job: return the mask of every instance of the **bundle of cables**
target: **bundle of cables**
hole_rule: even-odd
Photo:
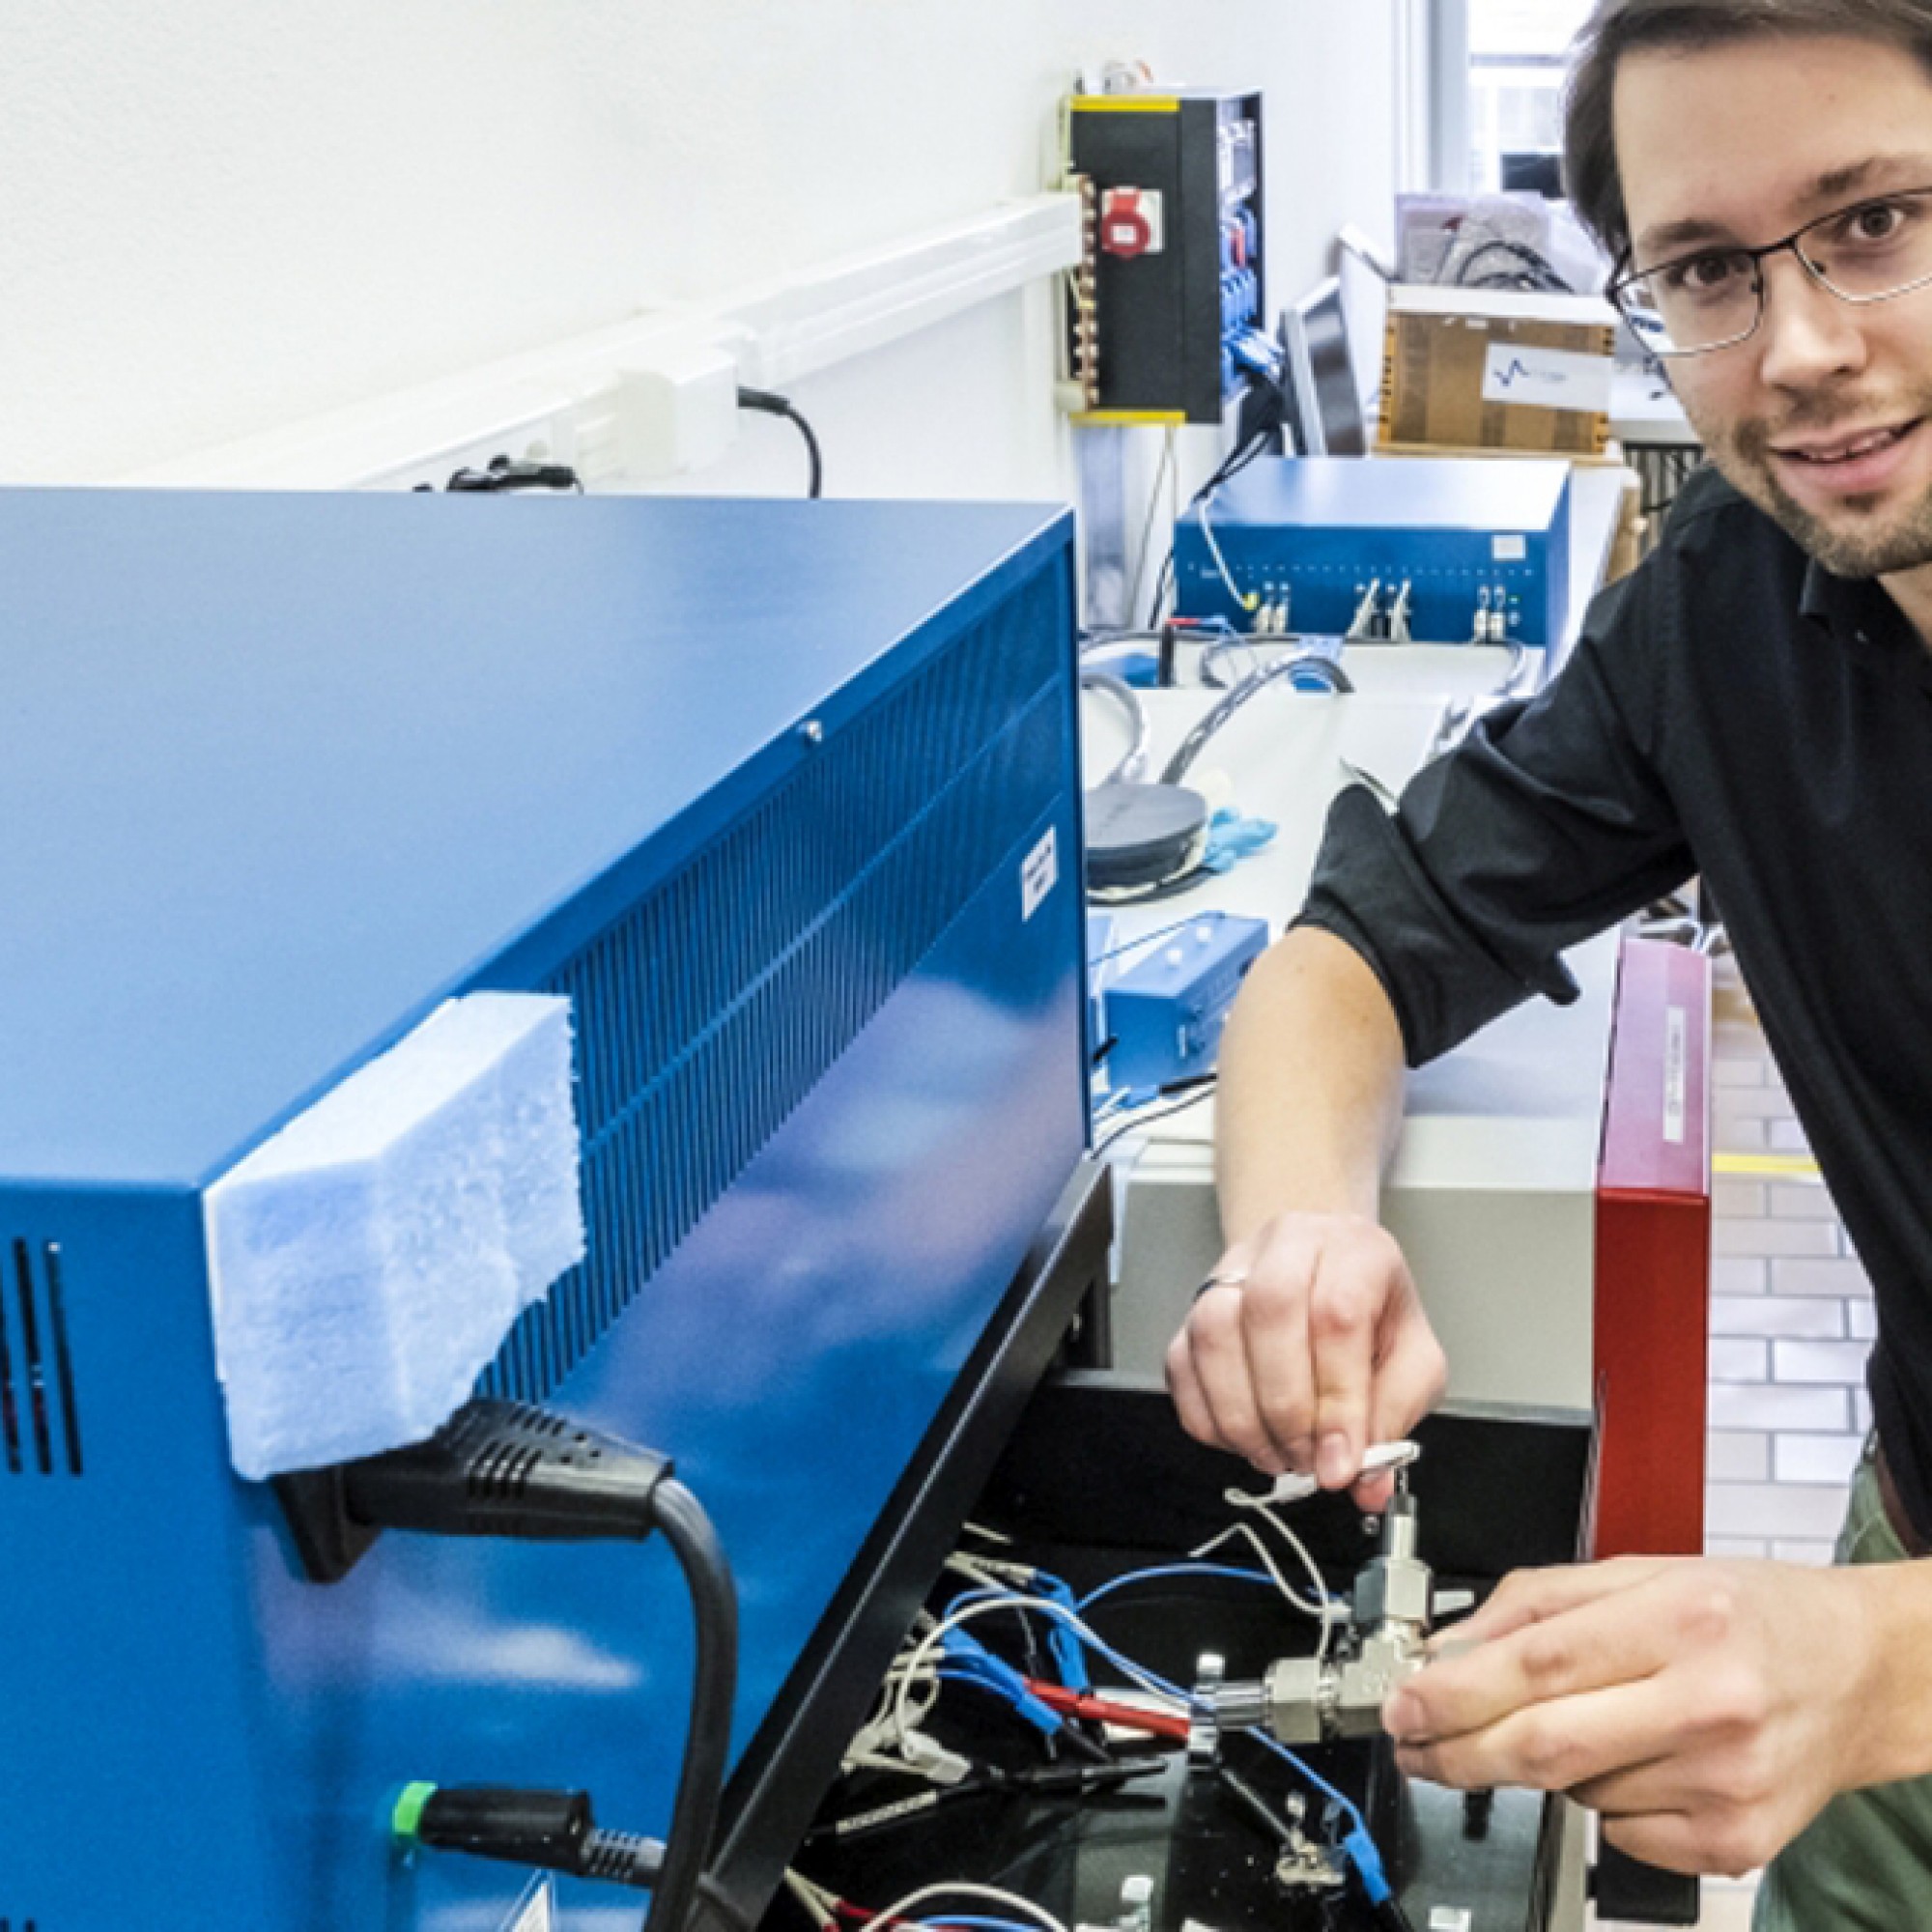
[[[1287,388],[1285,376],[1277,360],[1270,366],[1250,366],[1249,405],[1243,410],[1235,444],[1190,498],[1183,515],[1200,515],[1220,488],[1261,457],[1282,450],[1284,431],[1294,419],[1294,406]],[[1174,558],[1171,547],[1153,586],[1147,618],[1148,628],[1158,629],[1174,587]]]
[[[1093,1621],[1098,1606],[1149,1585],[1179,1578],[1214,1578],[1276,1592],[1299,1615],[1317,1621],[1319,1658],[1349,1610],[1331,1595],[1312,1554],[1266,1496],[1230,1491],[1237,1519],[1183,1560],[1120,1574],[1079,1596],[1061,1577],[997,1552],[1004,1540],[968,1526],[975,1547],[954,1553],[946,1566],[966,1587],[919,1620],[888,1675],[877,1705],[844,1755],[848,1773],[896,1774],[919,1784],[914,1795],[875,1800],[822,1822],[806,1840],[808,1851],[922,1820],[937,1808],[991,1792],[1059,1793],[1079,1798],[1114,1791],[1164,1769],[1162,1758],[1146,1754],[1197,1740],[1208,1707],[1102,1637]],[[1024,1896],[972,1881],[932,1881],[875,1912],[857,1907],[822,1883],[793,1871],[786,1886],[822,1932],[849,1932],[856,1923],[974,1927],[977,1932],[1066,1932],[1060,1920]],[[1337,1901],[1350,1885],[1369,1921],[1390,1932],[1406,1928],[1381,1856],[1358,1804],[1294,1752],[1258,1730],[1238,1734],[1282,1762],[1318,1804],[1308,1846],[1317,1863],[1329,1866]],[[928,1727],[949,1685],[998,1700],[1054,1754],[1040,1767],[1017,1773],[976,1762]],[[1213,1775],[1251,1818],[1284,1841],[1299,1834],[1300,1801],[1277,1807],[1218,1762]],[[1262,1567],[1249,1569],[1208,1559],[1235,1539],[1246,1544]],[[1265,1529],[1291,1553],[1307,1580],[1305,1589],[1291,1581]],[[993,1649],[988,1625],[1019,1637],[1018,1661]],[[974,1900],[973,1914],[914,1910],[940,1898]],[[1109,1747],[1121,1736],[1139,1740],[1129,1756]]]

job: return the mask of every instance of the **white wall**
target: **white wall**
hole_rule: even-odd
[[[1284,298],[1320,272],[1341,221],[1387,233],[1394,177],[1393,0],[278,0],[17,1],[0,15],[0,477],[36,483],[100,480],[622,319],[646,303],[714,298],[751,281],[968,214],[1049,183],[1055,101],[1081,64],[1145,57],[1162,81],[1261,85],[1267,91],[1272,287]],[[1053,306],[1037,291],[1002,300],[798,389],[824,439],[833,491],[1047,495],[1070,488],[1065,435],[1052,411]],[[703,487],[789,489],[803,469],[786,425],[756,419]]]

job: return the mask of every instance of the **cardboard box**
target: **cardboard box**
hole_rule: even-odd
[[[1385,331],[1382,405],[1378,434],[1381,447],[1489,448],[1591,456],[1602,454],[1608,440],[1614,310],[1598,297],[1400,284],[1391,290]]]

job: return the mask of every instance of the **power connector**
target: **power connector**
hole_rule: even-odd
[[[403,1788],[392,1812],[391,1831],[399,1847],[408,1853],[419,1847],[448,1851],[647,1889],[655,1888],[663,1869],[666,1849],[660,1841],[636,1834],[605,1831],[596,1826],[587,1793],[487,1786],[448,1787],[418,1781]]]
[[[523,1405],[475,1398],[427,1441],[354,1463],[285,1475],[274,1482],[299,1560],[312,1582],[333,1583],[348,1575],[384,1528],[552,1540],[643,1538],[656,1526],[651,1503],[672,1468],[668,1460]]]
[[[344,1504],[351,1520],[371,1527],[547,1541],[643,1538],[658,1526],[655,1503],[660,1487],[671,1473],[669,1460],[523,1404],[475,1398],[428,1441],[347,1464],[342,1472]]]

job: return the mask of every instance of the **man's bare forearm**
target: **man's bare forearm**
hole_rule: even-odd
[[[1401,1116],[1405,1058],[1395,1013],[1370,967],[1344,942],[1319,929],[1297,928],[1265,954],[1249,975],[1223,1041],[1217,1115],[1217,1179],[1226,1249],[1166,1353],[1168,1378],[1183,1426],[1200,1440],[1235,1451],[1267,1473],[1312,1469],[1325,1489],[1353,1485],[1364,1509],[1382,1507],[1388,1479],[1360,1476],[1366,1446],[1406,1435],[1440,1395],[1446,1368],[1403,1254],[1377,1218],[1380,1175]]]
[[[1298,927],[1270,949],[1251,971],[1223,1037],[1217,1103],[1217,1180],[1224,1236],[1230,1245],[1252,1238],[1273,1217],[1289,1210],[1377,1215],[1380,1175],[1401,1122],[1404,1050],[1394,1012],[1374,972],[1348,944],[1320,928]]]

